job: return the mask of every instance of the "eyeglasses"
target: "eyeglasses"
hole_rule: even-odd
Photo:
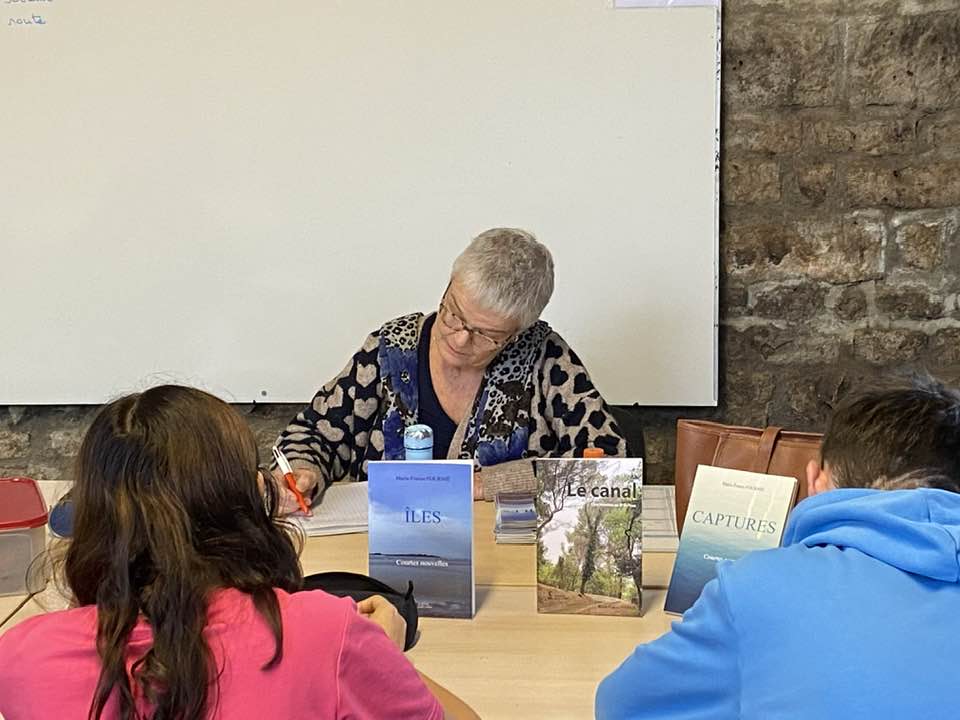
[[[512,339],[512,335],[500,340],[492,337],[484,331],[473,327],[466,323],[456,310],[445,301],[447,294],[446,290],[440,303],[438,316],[442,324],[447,330],[447,335],[463,331],[467,332],[471,342],[477,350],[484,351],[500,350]]]

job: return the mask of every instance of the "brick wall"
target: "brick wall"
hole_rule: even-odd
[[[734,423],[778,424],[797,429],[820,429],[834,402],[859,381],[888,370],[921,366],[953,382],[960,380],[960,0],[728,0],[724,3],[723,148],[721,255],[720,408],[714,409],[670,408],[623,408],[616,410],[629,434],[636,438],[642,426],[647,445],[649,482],[671,482],[676,417],[711,417]],[[0,475],[18,473],[53,479],[65,476],[93,410],[80,407],[0,407]],[[242,407],[265,449],[295,410],[294,406]]]

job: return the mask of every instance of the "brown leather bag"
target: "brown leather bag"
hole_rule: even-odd
[[[764,429],[726,425],[707,421],[679,419],[677,425],[677,440],[675,473],[676,513],[678,529],[682,530],[697,467],[701,464],[770,474],[796,477],[799,481],[796,502],[806,497],[806,465],[811,459],[818,460],[822,434],[785,431],[778,427],[768,427]]]

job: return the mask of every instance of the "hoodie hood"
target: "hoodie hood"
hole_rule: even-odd
[[[863,489],[837,489],[808,498],[798,504],[791,515],[784,534],[783,545],[802,544],[809,547],[825,545],[855,549],[882,562],[907,572],[946,582],[957,582],[960,578],[960,494],[942,490],[922,488],[918,489],[887,491]]]

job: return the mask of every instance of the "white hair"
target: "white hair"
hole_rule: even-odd
[[[554,286],[554,265],[550,251],[529,232],[514,228],[494,228],[477,235],[453,263],[451,279],[459,279],[477,304],[488,310],[516,320],[523,330],[536,322],[551,297]]]

